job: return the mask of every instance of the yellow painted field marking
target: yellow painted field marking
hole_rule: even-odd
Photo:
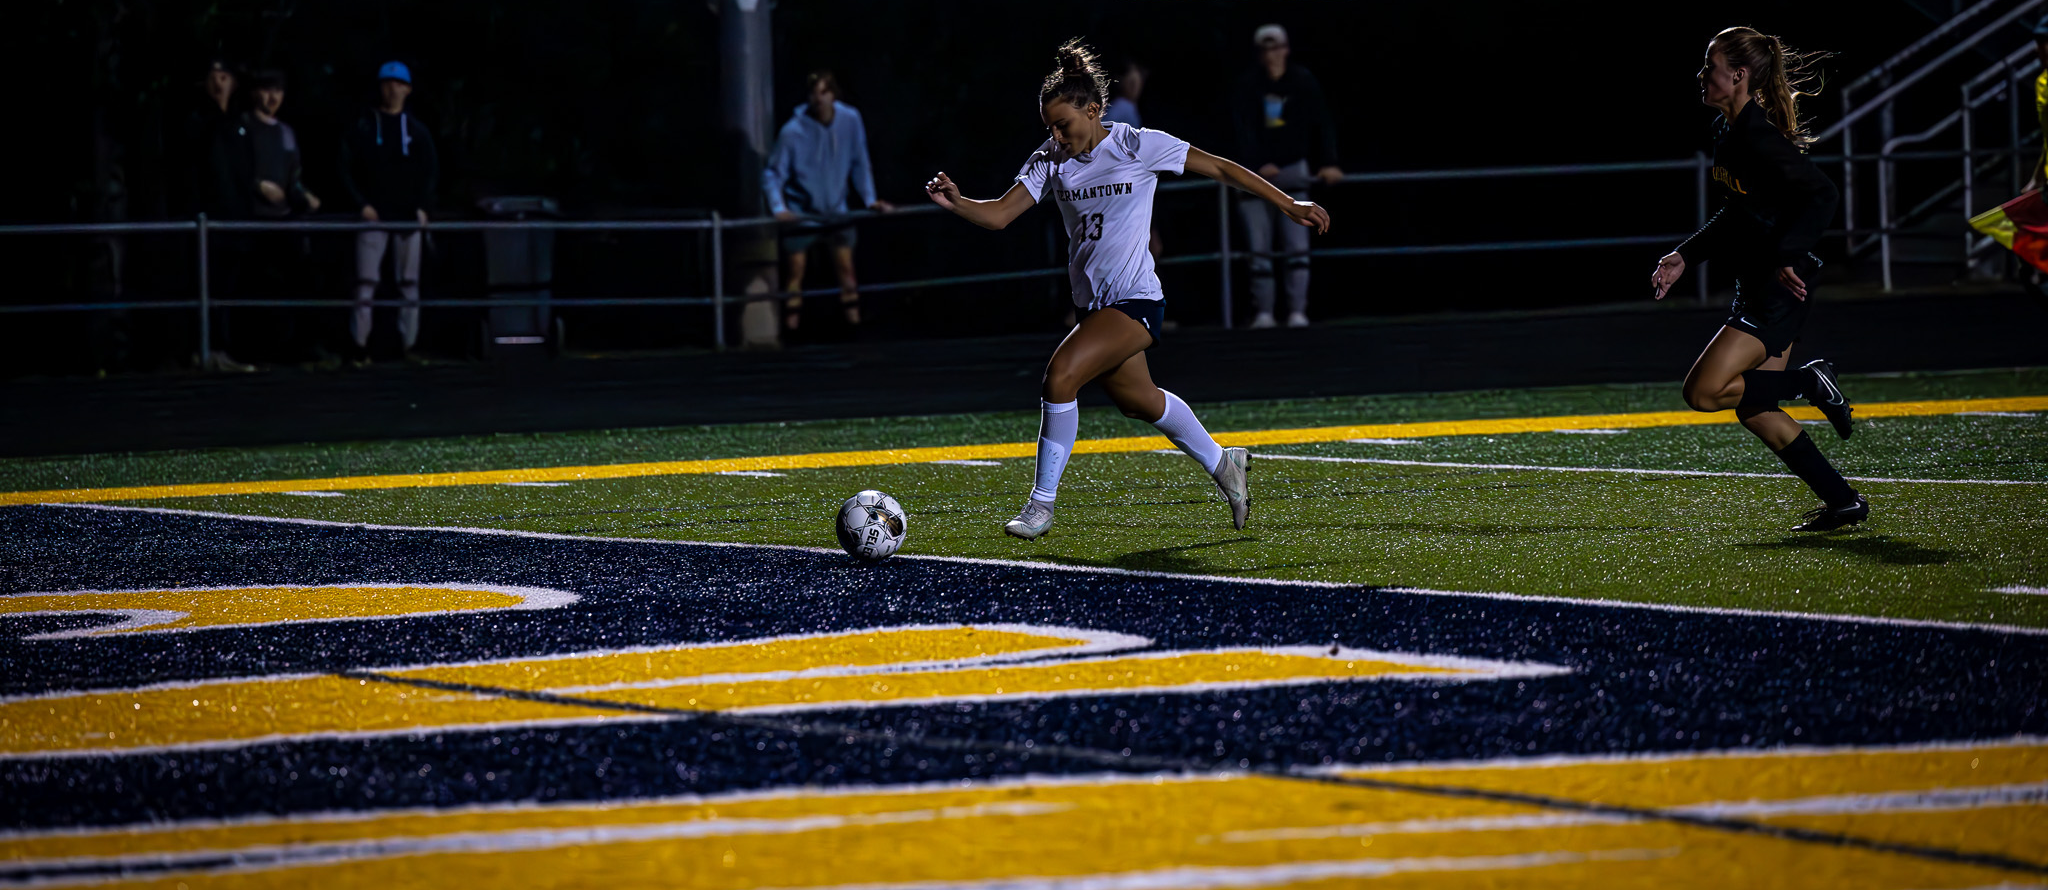
[[[50,634],[47,638],[156,632],[205,627],[247,626],[306,621],[393,617],[434,613],[477,611],[538,605],[527,592],[402,585],[348,586],[287,586],[272,587],[130,591],[94,591],[0,595],[0,615],[125,613],[129,619],[121,624]],[[574,596],[553,591],[535,591],[558,603],[574,602]]]
[[[266,887],[513,885],[748,888],[965,882],[1044,888],[1070,882],[1094,886],[1430,886],[1687,888],[1851,886],[1881,888],[1982,887],[2032,879],[2030,875],[1879,852],[1649,821],[1628,821],[1508,803],[1296,781],[1257,775],[1115,775],[831,791],[808,787],[697,798],[602,803],[525,803],[434,812],[420,810],[26,832],[0,838],[0,862],[56,865],[124,855],[145,863],[204,850],[196,859],[236,863],[161,873],[118,886],[169,886],[196,878],[211,887]],[[2048,779],[2048,750],[2036,743],[1968,747],[1594,760],[1566,768],[1479,764],[1431,769],[1429,781],[1553,796],[1589,791],[1602,801],[1631,806],[1781,803],[1800,815],[1762,821],[2017,858],[2037,858],[2044,809],[2037,805],[1917,809],[1908,795],[1924,791],[1987,789]],[[1363,770],[1394,781],[1421,780],[1416,770]]]
[[[684,711],[783,709],[916,701],[962,701],[1140,690],[1168,692],[1394,678],[1472,679],[1558,670],[1310,647],[1114,653],[1150,643],[1144,638],[1061,629],[947,627],[898,629],[385,670],[385,676],[482,690],[492,688],[548,693],[556,698],[542,700],[318,674],[203,680],[120,690],[73,691],[0,701],[0,756],[126,750],[533,723],[572,724],[619,718],[619,706],[580,706],[572,697]]]
[[[993,444],[780,455],[717,459],[453,472],[34,491],[0,493],[0,506],[45,503],[78,503],[291,492],[414,488],[530,482],[575,481],[656,476],[928,463],[941,460],[977,460],[1034,456],[1036,443]],[[1404,438],[1507,434],[1580,429],[1616,429],[1708,425],[1734,422],[1734,412],[1675,411],[1601,415],[1583,415],[1381,424],[1217,433],[1214,438],[1223,445],[1248,447],[1340,441],[1357,438]],[[1859,417],[1926,416],[1978,411],[2048,411],[2048,396],[2016,398],[1870,403],[1856,405]],[[1146,436],[1077,441],[1073,453],[1131,453],[1172,448],[1164,437]],[[1818,410],[1798,406],[1787,411],[1798,419],[1821,419]]]

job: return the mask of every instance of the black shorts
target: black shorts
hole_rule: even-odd
[[[1143,324],[1152,337],[1152,345],[1158,345],[1164,321],[1164,304],[1162,300],[1140,299],[1122,300],[1101,308],[1105,310],[1116,310]],[[1078,315],[1080,319],[1084,319],[1098,310],[1080,309]]]
[[[834,225],[815,225],[799,224],[784,230],[780,236],[781,246],[785,255],[802,254],[821,239],[831,248],[853,248],[857,241],[855,229],[851,222]]]
[[[1809,253],[1794,265],[1795,272],[1807,286],[1806,300],[1800,299],[1778,282],[1776,268],[1737,274],[1737,296],[1723,325],[1750,334],[1763,343],[1770,357],[1780,356],[1798,340],[1817,293],[1817,277],[1822,263]]]

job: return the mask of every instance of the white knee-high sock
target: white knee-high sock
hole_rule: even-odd
[[[1042,400],[1041,432],[1038,441],[1035,481],[1031,494],[1032,499],[1049,503],[1054,502],[1059,482],[1078,433],[1078,402],[1053,403]]]
[[[1160,389],[1165,399],[1165,411],[1153,425],[1185,453],[1202,465],[1205,470],[1213,474],[1219,465],[1223,454],[1222,448],[1210,435],[1186,403],[1173,393]]]

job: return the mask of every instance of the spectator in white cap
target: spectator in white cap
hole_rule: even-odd
[[[419,228],[399,231],[365,231],[358,234],[356,305],[350,322],[358,364],[367,363],[373,313],[371,303],[382,280],[382,264],[388,248],[398,288],[406,305],[400,312],[398,326],[404,350],[409,355],[418,337],[420,292],[419,275],[422,235],[437,187],[437,154],[428,128],[406,110],[413,79],[405,63],[394,61],[385,63],[378,71],[380,103],[346,130],[339,153],[343,190],[364,221],[397,223],[416,220]]]
[[[1267,23],[1254,32],[1260,61],[1237,84],[1232,101],[1238,160],[1297,200],[1307,201],[1311,182],[1334,183],[1341,179],[1334,128],[1320,84],[1306,69],[1289,63],[1289,41],[1284,27]],[[1251,288],[1256,310],[1252,328],[1275,327],[1274,218],[1271,205],[1258,199],[1242,198],[1238,204],[1251,253]],[[1289,304],[1288,327],[1305,327],[1309,269],[1308,229],[1283,223],[1277,226],[1281,233]]]

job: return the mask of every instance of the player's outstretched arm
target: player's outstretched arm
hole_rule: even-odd
[[[1260,197],[1277,206],[1298,224],[1313,228],[1319,232],[1327,232],[1331,221],[1326,210],[1313,202],[1296,201],[1264,179],[1236,162],[1190,147],[1186,156],[1185,171],[1209,177]]]
[[[1029,191],[1020,183],[1014,184],[1001,198],[993,200],[968,199],[961,196],[959,187],[942,171],[926,184],[928,196],[940,206],[984,228],[999,231],[1036,203]]]

